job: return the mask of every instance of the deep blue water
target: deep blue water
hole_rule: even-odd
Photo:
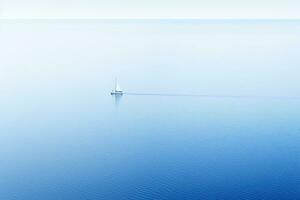
[[[0,199],[11,200],[103,200],[125,199],[188,200],[238,200],[242,199],[293,200],[300,198],[300,77],[300,21],[200,21],[194,20],[172,21],[168,20],[108,21],[87,20],[77,21],[14,21],[2,20],[0,24],[0,90],[1,94],[0,103]],[[131,93],[206,95],[202,96],[150,95],[124,95],[117,100],[109,94],[117,76],[124,91]]]

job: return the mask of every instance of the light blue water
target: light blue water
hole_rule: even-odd
[[[229,199],[298,199],[300,195],[300,92],[300,56],[300,21],[200,21],[194,20],[172,21],[168,20],[106,21],[2,21],[0,25],[0,111],[0,199],[11,200],[44,200],[76,199],[81,200],[124,199],[189,199]],[[194,94],[206,96],[125,95],[116,101],[110,94],[116,75],[124,90],[129,93]]]

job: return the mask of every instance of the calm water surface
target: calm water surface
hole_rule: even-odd
[[[204,21],[190,20],[176,21],[162,20],[112,21],[90,20],[68,21],[50,20],[22,21],[2,20],[0,24],[0,111],[0,199],[11,200],[63,200],[67,199],[90,200],[136,199],[179,200],[220,199],[224,200],[251,199],[298,199],[300,195],[300,56],[300,21]],[[119,100],[109,94],[113,86],[115,77],[119,78],[120,83],[125,91],[135,93],[186,94],[197,94],[205,96],[123,95]]]

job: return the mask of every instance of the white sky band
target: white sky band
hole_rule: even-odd
[[[296,0],[266,0],[262,1],[244,0],[172,0],[143,0],[139,1],[127,0],[112,0],[108,1],[98,0],[89,0],[85,1],[75,0],[26,0],[2,0],[0,4],[0,17],[3,18],[116,18],[120,19],[124,18],[128,19],[147,18],[189,18],[212,19],[300,19],[300,1]]]

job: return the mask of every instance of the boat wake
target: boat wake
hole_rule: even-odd
[[[214,95],[206,94],[208,95],[202,94],[189,94],[171,93],[148,93],[130,92],[123,92],[124,95],[128,95],[145,96],[162,96],[187,97],[192,97],[211,98],[236,98],[255,99],[285,99],[296,100],[300,100],[300,97],[296,97],[278,96],[264,96],[238,95]]]
[[[184,93],[152,93],[132,92],[123,92],[119,85],[117,78],[115,81],[115,87],[111,92],[110,94],[116,96],[116,100],[117,98],[119,102],[120,100],[120,96],[125,95],[147,96],[161,96],[180,97],[191,97],[210,98],[234,98],[239,99],[237,98],[244,99],[269,99],[288,100],[300,100],[300,97],[286,96],[276,96],[248,95],[222,95],[208,94],[204,94]]]

